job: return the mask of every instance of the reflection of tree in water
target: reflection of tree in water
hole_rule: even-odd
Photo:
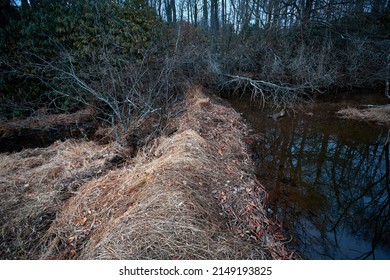
[[[385,246],[390,243],[389,231],[390,233],[389,146],[384,144],[385,139],[375,129],[358,127],[339,122],[325,123],[310,123],[291,119],[275,124],[265,130],[264,142],[256,148],[260,158],[259,173],[263,180],[270,180],[270,206],[280,223],[299,233],[300,241],[299,248],[304,244],[308,250],[317,250],[317,257],[332,258],[374,258],[378,245]]]

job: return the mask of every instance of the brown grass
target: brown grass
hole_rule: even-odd
[[[254,175],[254,165],[248,153],[248,148],[245,143],[251,138],[251,130],[247,127],[240,114],[225,104],[221,106],[220,101],[214,102],[196,102],[205,98],[201,88],[196,87],[189,90],[186,102],[188,110],[180,121],[179,130],[189,127],[194,128],[209,144],[211,153],[214,157],[215,161],[213,170],[215,183],[212,191],[227,220],[231,231],[244,240],[253,242],[262,253],[255,254],[257,258],[276,259],[287,259],[300,257],[290,250],[284,246],[291,238],[283,236],[279,225],[266,217],[263,203],[267,195],[264,188]]]
[[[50,257],[61,258],[105,259],[189,259],[245,258],[250,256],[250,244],[244,244],[227,229],[209,190],[211,162],[206,141],[192,130],[186,130],[171,137],[158,139],[152,149],[139,154],[134,165],[111,172],[104,177],[87,183],[76,197],[72,198],[52,227],[50,233],[61,237],[61,244],[57,244],[58,250],[52,252]]]
[[[385,106],[381,107],[371,108],[365,109],[349,108],[343,109],[338,111],[337,114],[340,118],[374,123],[382,125],[390,126],[390,106]]]
[[[11,135],[17,134],[20,130],[24,128],[37,129],[43,129],[52,127],[56,127],[65,123],[81,123],[92,120],[94,115],[93,110],[89,109],[84,109],[72,114],[49,114],[43,110],[44,111],[38,111],[27,119],[23,119],[6,122],[0,122],[0,136],[5,137]]]
[[[24,255],[10,247],[7,257],[53,259],[289,259],[294,255],[283,244],[289,239],[280,233],[278,225],[266,217],[262,200],[267,195],[253,174],[253,165],[244,142],[249,132],[240,115],[232,109],[219,104],[204,95],[201,87],[193,87],[188,90],[184,106],[185,112],[172,119],[169,125],[174,133],[169,136],[161,136],[142,148],[131,162],[118,169],[112,170],[97,178],[91,177],[81,182],[74,195],[64,202],[58,202],[60,189],[56,182],[61,178],[72,177],[77,170],[91,168],[96,162],[88,160],[94,152],[99,154],[99,148],[91,143],[79,143],[75,151],[65,153],[66,159],[61,151],[67,147],[53,146],[46,150],[56,154],[49,159],[42,158],[39,166],[44,166],[47,161],[51,162],[46,174],[31,181],[25,179],[16,185],[31,184],[38,185],[32,196],[33,203],[28,208],[26,195],[18,190],[18,198],[13,198],[14,204],[7,202],[5,210],[10,218],[3,228],[12,233],[23,224],[23,220],[30,221],[30,211],[35,216],[46,212],[55,213],[51,220],[35,239],[35,246],[23,246]],[[2,168],[3,175],[13,177],[5,165],[12,165],[19,153],[3,157],[11,157]],[[20,238],[11,234],[10,242],[17,245],[28,236],[19,233]],[[36,167],[26,164],[25,171],[30,174]],[[88,155],[82,152],[82,145],[90,145]],[[17,214],[19,210],[25,211],[23,215]],[[27,202],[18,205],[18,201]],[[10,195],[6,189],[5,194]]]
[[[23,259],[36,258],[36,245],[55,217],[64,200],[68,198],[86,179],[95,176],[104,171],[106,160],[113,152],[109,147],[99,146],[92,142],[82,142],[69,140],[64,142],[57,142],[47,148],[27,149],[18,153],[0,155],[0,225],[1,229],[0,236],[0,259]]]

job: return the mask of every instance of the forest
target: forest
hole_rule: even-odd
[[[385,0],[338,1],[332,0],[215,0],[211,1],[189,0],[80,1],[48,0],[20,1],[2,0],[0,17],[0,67],[1,115],[3,119],[28,116],[42,107],[54,111],[73,111],[83,106],[94,107],[100,112],[100,119],[109,124],[119,124],[118,137],[125,131],[132,121],[156,113],[163,115],[165,110],[177,100],[185,85],[192,83],[201,84],[218,92],[228,91],[247,92],[262,102],[278,107],[293,106],[303,98],[312,98],[354,88],[380,88],[385,91],[385,82],[388,78],[388,57],[390,46],[390,3]]]
[[[372,248],[360,256],[375,258],[376,249],[385,245],[386,254],[376,253],[379,258],[388,258],[389,187],[389,119],[390,45],[390,0],[135,0],[0,0],[0,213],[0,259],[309,259],[290,245],[297,239],[295,230],[288,228],[285,216],[310,217],[297,226],[304,228],[312,217],[328,217],[327,223],[313,219],[323,237],[334,224],[329,250],[333,253],[338,245],[337,227],[357,223],[351,230],[368,242],[372,238]],[[342,106],[343,94],[355,95],[360,91],[369,91],[371,99],[358,96],[359,109]],[[373,129],[348,123],[356,116],[373,125]],[[285,211],[275,203],[282,196],[290,196]],[[313,249],[317,238],[308,239],[304,245]],[[360,221],[351,211],[355,209],[362,215]],[[367,224],[367,229],[359,231],[361,224]],[[324,104],[331,99],[340,104]],[[345,183],[347,177],[356,180]],[[327,214],[324,209],[333,206]],[[306,203],[302,208],[297,201]]]

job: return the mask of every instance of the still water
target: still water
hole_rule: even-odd
[[[293,237],[289,245],[307,259],[390,259],[390,180],[389,145],[385,145],[389,129],[335,118],[335,110],[348,106],[357,100],[340,100],[336,103],[320,103],[306,107],[306,113],[289,114],[288,116],[277,121],[267,117],[268,113],[244,98],[230,97],[229,101],[235,109],[243,114],[258,134],[253,148],[257,165],[257,175],[266,187],[269,194],[267,209],[269,215],[278,220],[285,230],[285,234]]]

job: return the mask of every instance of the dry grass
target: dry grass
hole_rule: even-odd
[[[390,106],[384,106],[382,107],[370,108],[366,109],[348,108],[340,110],[337,113],[338,116],[344,119],[348,119],[376,123],[382,125],[390,126]]]
[[[38,111],[33,115],[26,119],[16,120],[8,122],[4,122],[0,123],[0,136],[4,137],[12,135],[17,135],[21,129],[25,128],[34,129],[40,129],[42,130],[46,128],[57,127],[66,123],[70,124],[73,123],[81,123],[93,120],[94,112],[90,109],[85,109],[72,114],[49,114],[43,110],[44,111]]]
[[[10,236],[9,240],[1,244],[15,244],[14,247],[8,246],[8,254],[4,257],[54,259],[289,259],[294,255],[284,246],[287,238],[280,233],[278,225],[266,217],[262,200],[267,195],[253,174],[253,164],[248,154],[244,139],[249,136],[249,130],[243,122],[240,115],[232,109],[218,104],[204,95],[200,87],[192,87],[188,91],[184,106],[185,112],[172,119],[169,125],[174,132],[169,136],[161,136],[142,148],[131,163],[110,171],[99,177],[93,176],[80,181],[74,195],[65,201],[60,200],[61,187],[58,183],[63,178],[75,178],[75,172],[104,164],[91,159],[105,149],[90,143],[80,143],[76,146],[66,142],[40,151],[41,160],[37,166],[22,162],[18,162],[17,172],[25,172],[22,181],[14,183],[18,197],[12,197],[8,190],[10,180],[16,180],[6,166],[14,164],[21,153],[3,156],[4,163],[1,168],[5,179],[0,183],[6,190],[1,194],[10,196],[2,209],[9,217],[2,222],[3,238]],[[29,235],[20,233],[15,235],[22,225],[38,219],[43,212],[53,214],[34,240],[34,246],[28,242],[23,245],[23,240],[30,240]],[[27,184],[34,186],[30,199],[20,188]],[[44,159],[45,150],[54,154]],[[23,249],[15,250],[16,245]]]
[[[188,127],[195,129],[209,144],[211,153],[215,161],[213,171],[215,183],[212,191],[219,204],[229,225],[231,231],[244,240],[250,241],[257,246],[256,258],[277,259],[284,259],[299,258],[296,254],[288,249],[285,245],[291,238],[282,235],[280,225],[265,216],[264,200],[267,195],[264,188],[254,175],[254,165],[248,153],[248,148],[245,143],[251,138],[251,132],[242,119],[241,115],[227,105],[220,105],[221,102],[197,102],[205,98],[201,88],[196,87],[189,90],[187,101],[187,112],[179,122],[179,131]]]
[[[169,138],[159,138],[152,149],[139,154],[134,165],[111,172],[104,177],[87,183],[77,196],[73,197],[50,229],[49,234],[61,237],[53,240],[57,249],[43,256],[55,258],[106,259],[207,259],[230,258],[249,258],[252,250],[251,244],[246,244],[229,232],[222,219],[210,191],[210,171],[212,167],[206,141],[192,130],[186,130]]]
[[[79,142],[70,140],[63,142],[57,142],[47,148],[27,149],[18,153],[0,155],[0,249],[1,259],[23,259],[36,258],[36,245],[55,217],[58,210],[66,199],[76,191],[83,181],[104,171],[107,158],[113,153],[108,147],[98,146],[92,142]]]

